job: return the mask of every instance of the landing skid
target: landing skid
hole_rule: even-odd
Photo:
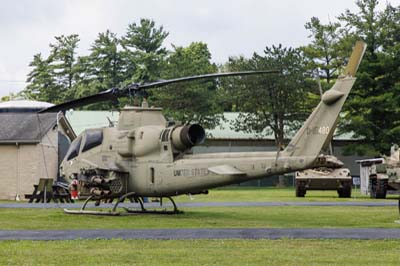
[[[94,198],[94,196],[89,196],[83,204],[80,210],[76,210],[64,209],[64,212],[68,214],[102,215],[105,216],[114,216],[134,214],[178,214],[183,212],[178,210],[177,205],[171,197],[165,197],[171,202],[173,206],[173,210],[168,210],[165,208],[160,210],[159,208],[149,210],[145,208],[142,198],[137,196],[135,192],[131,192],[124,195],[120,197],[111,210],[107,211],[103,211],[87,210],[85,209],[89,201],[94,200],[98,200],[98,198]],[[139,203],[141,209],[135,208],[130,208],[122,207],[126,212],[121,212],[117,211],[118,205],[126,199],[126,198],[131,199],[135,202]],[[160,205],[162,207],[163,198],[161,198]]]

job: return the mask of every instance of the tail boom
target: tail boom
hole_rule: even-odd
[[[357,42],[354,48],[348,64],[343,74],[338,79],[331,89],[330,89],[323,94],[321,101],[283,152],[287,156],[312,156],[317,157],[324,146],[331,140],[337,125],[339,114],[350,91],[356,79],[355,75],[364,53],[366,46],[363,42]]]

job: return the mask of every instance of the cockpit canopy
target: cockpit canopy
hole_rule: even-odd
[[[85,152],[89,150],[102,144],[103,138],[103,133],[102,129],[97,129],[93,130],[87,130],[72,142],[67,153],[65,158],[68,161],[78,156],[80,152]]]

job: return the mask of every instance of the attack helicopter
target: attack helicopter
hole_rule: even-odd
[[[339,113],[356,79],[355,75],[367,45],[362,42],[357,42],[346,68],[331,89],[325,92],[319,104],[284,150],[275,152],[242,152],[191,154],[191,148],[202,143],[206,138],[205,130],[198,124],[175,124],[166,121],[161,108],[149,107],[145,100],[141,107],[127,106],[121,110],[117,126],[86,130],[74,140],[60,166],[60,175],[68,183],[78,179],[81,192],[89,195],[80,210],[63,210],[67,213],[83,214],[118,215],[122,213],[116,210],[120,202],[127,199],[140,204],[139,208],[125,208],[127,213],[152,213],[160,211],[149,211],[144,206],[142,197],[155,197],[170,199],[173,209],[161,213],[178,213],[179,211],[172,197],[184,194],[208,193],[208,189],[315,167],[322,163],[318,156],[321,150],[331,139],[335,130]],[[50,107],[39,112],[57,112],[103,101],[114,101],[121,97],[142,95],[146,90],[180,82],[204,79],[212,79],[227,76],[239,76],[271,73],[271,71],[247,71],[249,72],[221,73],[182,78],[143,84],[133,84],[121,89],[111,89],[89,96]],[[98,205],[102,200],[111,202],[114,198],[118,200],[110,211],[98,211],[86,210],[87,203],[93,199]]]

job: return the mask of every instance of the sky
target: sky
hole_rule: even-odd
[[[169,35],[165,42],[166,48],[171,48],[171,44],[178,46],[186,46],[195,41],[201,41],[207,43],[215,63],[223,63],[231,56],[243,55],[249,58],[254,52],[261,53],[266,46],[282,44],[286,46],[296,47],[307,44],[309,32],[304,28],[304,24],[314,16],[320,18],[323,23],[336,20],[336,17],[348,9],[353,12],[357,11],[355,0],[205,0],[199,1],[187,0],[75,0],[1,0],[0,19],[0,97],[22,90],[26,85],[25,80],[30,71],[29,64],[37,52],[47,56],[49,52],[49,44],[54,42],[54,36],[76,34],[80,36],[78,55],[87,55],[91,45],[99,33],[108,29],[120,36],[124,35],[128,24],[140,21],[140,17],[154,19],[157,25],[162,25]],[[382,10],[386,2],[396,6],[400,4],[400,0],[379,1]]]

